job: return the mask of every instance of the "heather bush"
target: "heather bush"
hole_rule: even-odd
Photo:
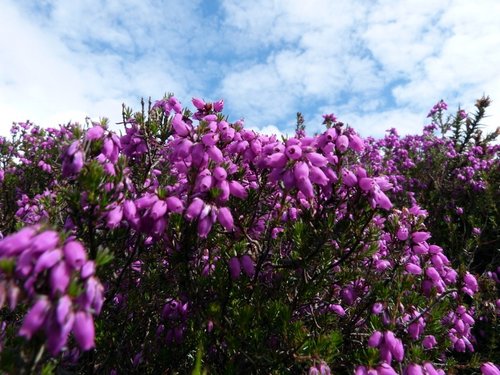
[[[136,112],[123,107],[123,134],[109,130],[106,120],[44,130],[28,122],[14,126],[11,139],[0,139],[0,229],[4,238],[0,240],[1,369],[7,373],[246,373],[351,373],[364,374],[472,372],[497,373],[494,345],[498,337],[498,273],[477,275],[495,264],[494,254],[482,262],[465,262],[456,246],[443,241],[434,208],[460,204],[472,232],[463,232],[465,251],[477,252],[485,238],[494,238],[495,223],[474,224],[497,209],[493,199],[498,190],[498,149],[491,145],[492,138],[479,139],[485,152],[471,151],[471,136],[457,131],[456,143],[449,146],[449,136],[436,137],[426,130],[424,151],[394,134],[381,141],[365,140],[330,114],[324,116],[325,132],[307,137],[301,116],[294,136],[283,139],[246,130],[242,121],[230,122],[222,113],[224,103],[193,99],[194,112],[184,108],[172,94]],[[443,146],[478,159],[461,161],[480,165],[469,188],[477,190],[477,204],[490,203],[485,209],[466,204],[464,196],[440,196],[414,184],[425,167],[405,166],[406,160],[441,165]],[[443,186],[458,179],[457,169],[467,170],[468,163],[448,166]],[[403,161],[404,150],[412,155]],[[443,130],[450,121],[439,123]],[[433,114],[439,120],[441,108]],[[462,234],[457,226],[453,235]]]

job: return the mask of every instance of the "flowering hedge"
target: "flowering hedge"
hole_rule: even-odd
[[[57,373],[61,370],[79,373],[278,373],[435,374],[448,372],[498,374],[500,360],[498,223],[499,149],[492,134],[484,137],[478,131],[488,99],[478,101],[475,115],[460,111],[444,120],[445,103],[440,102],[431,110],[432,123],[421,136],[399,138],[393,129],[383,140],[364,139],[330,114],[324,116],[325,132],[307,137],[300,115],[295,136],[282,139],[245,130],[242,121],[231,122],[222,114],[223,100],[212,103],[193,98],[194,112],[184,108],[172,94],[136,113],[123,107],[123,136],[108,129],[106,121],[88,124],[85,130],[78,123],[46,129],[22,122],[12,127],[12,139],[0,138],[0,319],[1,370],[7,373]]]

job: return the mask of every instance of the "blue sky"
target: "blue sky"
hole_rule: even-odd
[[[0,0],[0,134],[7,134],[12,122],[29,120],[44,126],[83,120],[87,115],[96,120],[104,116],[115,122],[120,121],[121,102],[138,109],[141,96],[159,99],[167,92],[174,92],[185,106],[191,106],[190,100],[193,96],[213,100],[224,99],[226,112],[233,121],[243,117],[247,127],[268,132],[292,132],[297,111],[304,113],[308,130],[313,132],[321,129],[321,114],[333,112],[363,135],[381,136],[387,128],[396,127],[402,134],[419,132],[426,119],[427,110],[442,97],[452,109],[460,105],[467,110],[473,110],[474,101],[485,93],[494,100],[485,124],[490,131],[500,124],[500,0],[378,0],[275,0],[211,0],[201,1],[111,0],[107,1],[89,0]]]

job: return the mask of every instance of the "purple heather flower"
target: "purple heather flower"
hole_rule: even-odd
[[[190,127],[183,120],[183,116],[180,114],[176,114],[173,119],[172,121],[172,125],[175,132],[178,136],[182,137],[186,137],[190,132]]]
[[[414,275],[418,275],[422,274],[422,269],[417,265],[413,263],[408,263],[407,265],[406,263],[405,270],[409,273]]]
[[[329,306],[329,310],[333,312],[342,317],[346,315],[346,313],[342,306],[338,304],[330,304]]]
[[[432,335],[426,335],[422,341],[422,346],[426,349],[432,349],[436,344],[437,346],[437,342],[434,336]]]
[[[206,103],[202,99],[193,97],[192,100],[193,105],[199,110],[205,109],[204,108]]]
[[[424,375],[424,373],[421,366],[417,364],[411,363],[406,367],[404,374],[407,375]]]
[[[340,135],[336,140],[335,144],[337,149],[341,152],[343,153],[344,152],[348,149],[349,143],[349,141],[348,137],[344,135]]]
[[[174,196],[169,196],[171,197],[167,197],[165,201],[167,205],[168,209],[168,211],[176,213],[182,213],[184,209],[184,205],[180,199]]]
[[[61,261],[51,268],[49,282],[53,294],[58,292],[62,294],[65,293],[70,282],[71,270],[68,266],[65,261]]]
[[[480,369],[483,375],[500,375],[500,369],[494,363],[490,362],[486,362],[481,365]]]
[[[407,228],[405,227],[400,227],[397,232],[397,237],[400,241],[404,241],[408,239],[409,235],[409,232]]]
[[[153,205],[150,210],[150,214],[152,218],[156,220],[157,219],[165,215],[167,211],[168,207],[166,202],[163,200],[157,200]]]
[[[230,210],[226,207],[220,207],[218,213],[217,218],[219,222],[227,231],[231,231],[234,227],[234,223],[232,215]]]
[[[432,236],[427,232],[413,232],[411,236],[413,241],[418,244],[419,243],[421,243],[429,239]]]
[[[62,256],[63,255],[61,250],[59,249],[55,249],[55,250],[44,252],[38,259],[35,265],[34,272],[36,274],[51,268],[57,263],[61,260]]]
[[[59,241],[59,236],[57,232],[50,230],[41,233],[36,236],[32,238],[32,249],[34,253],[39,253],[54,249],[57,245]]]
[[[232,280],[236,280],[239,278],[241,271],[241,265],[239,259],[236,257],[232,257],[229,261],[228,265],[230,274]]]
[[[63,247],[64,258],[66,263],[73,269],[79,269],[85,262],[87,258],[86,252],[81,243],[77,241],[68,241]]]
[[[95,346],[94,340],[95,338],[94,324],[92,315],[89,313],[81,311],[77,311],[75,315],[74,323],[72,329],[76,340],[79,346],[83,351],[87,351]]]
[[[19,335],[23,336],[29,340],[42,326],[44,323],[51,306],[49,301],[46,297],[42,297],[35,303],[29,311],[24,318],[23,323],[19,331]]]
[[[382,332],[378,331],[375,331],[370,337],[368,341],[368,346],[371,347],[375,347],[373,348],[379,347],[379,346],[382,342],[383,336]]]
[[[112,209],[108,212],[106,218],[107,226],[112,229],[118,227],[123,217],[123,208],[120,204]]]
[[[85,137],[87,139],[85,140],[92,141],[102,138],[104,134],[104,130],[101,125],[97,125],[87,130]]]
[[[212,173],[215,179],[218,181],[226,180],[227,176],[227,174],[226,170],[222,167],[218,166],[219,167],[214,168],[213,173]]]
[[[377,369],[378,375],[398,375],[396,371],[387,363],[382,363],[381,365],[377,367]]]
[[[247,254],[245,254],[240,258],[240,262],[243,272],[249,277],[253,277],[255,273],[255,267],[253,259]]]
[[[202,200],[198,198],[194,198],[190,205],[188,207],[186,211],[185,216],[188,220],[192,220],[197,219],[200,215],[205,205],[205,204]]]
[[[328,159],[324,156],[316,152],[310,152],[306,154],[306,157],[313,166],[319,167],[323,167],[327,165],[328,163]]]

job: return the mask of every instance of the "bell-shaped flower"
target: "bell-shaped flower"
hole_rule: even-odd
[[[232,215],[230,210],[226,207],[220,207],[218,211],[217,218],[220,224],[228,231],[232,231],[234,227],[234,223]]]
[[[414,243],[421,243],[427,240],[431,237],[430,233],[426,232],[413,232],[411,236]]]
[[[392,367],[389,363],[391,362],[386,362],[388,363],[383,363],[379,366],[377,367],[377,371],[378,375],[398,375],[398,374]]]
[[[500,375],[500,368],[493,363],[491,362],[485,362],[487,363],[483,363],[480,368],[482,374],[485,375]]]
[[[248,195],[247,190],[237,181],[229,181],[229,187],[231,195],[235,196],[241,199],[246,199]]]
[[[323,167],[327,165],[328,164],[328,160],[325,156],[320,154],[321,153],[313,152],[308,152],[307,154],[306,152],[306,157],[313,166],[319,167]]]
[[[86,140],[91,141],[97,140],[102,138],[104,134],[104,130],[102,126],[98,125],[95,125],[95,126],[91,128],[88,130],[87,131],[85,135]]]
[[[370,337],[368,341],[368,346],[371,347],[375,348],[379,347],[382,342],[383,336],[382,332],[379,331],[375,331]]]
[[[29,339],[41,328],[44,323],[51,306],[49,301],[46,297],[42,297],[35,303],[29,311],[24,318],[23,323],[19,331],[19,335]]]
[[[315,183],[318,185],[325,186],[329,183],[329,179],[328,178],[325,174],[319,167],[312,165],[310,167],[310,171],[309,175],[311,182]]]
[[[356,186],[357,182],[357,178],[355,174],[351,171],[346,169],[343,169],[342,172],[342,179],[343,183],[347,186],[352,187]]]
[[[43,271],[51,268],[57,263],[61,260],[62,256],[63,255],[61,250],[59,249],[55,249],[55,250],[44,252],[38,259],[35,265],[34,271],[35,275]]]
[[[189,125],[185,122],[184,123],[182,114],[177,114],[173,117],[172,122],[172,126],[176,134],[181,137],[185,137],[190,134],[190,129]]]
[[[432,349],[436,344],[437,346],[437,341],[435,337],[432,335],[426,335],[422,341],[422,346],[426,349]]]
[[[52,268],[50,272],[49,283],[51,290],[53,294],[59,293],[63,294],[66,293],[67,288],[70,282],[71,270],[68,266],[65,261],[61,261]]]
[[[226,180],[227,176],[227,174],[226,170],[222,167],[218,166],[219,167],[215,167],[212,173],[212,174],[217,181],[219,181]]]
[[[302,154],[302,150],[300,146],[301,145],[294,144],[287,146],[287,147],[285,151],[286,156],[290,159],[293,160],[297,160],[301,158]]]
[[[247,254],[246,254],[241,257],[240,256],[240,261],[241,267],[244,273],[249,277],[253,277],[255,273],[255,267],[253,259]]]
[[[57,232],[52,230],[48,230],[41,233],[32,238],[32,244],[31,248],[34,253],[39,253],[54,249],[57,245],[59,241],[59,236]]]
[[[75,313],[75,318],[72,329],[75,339],[79,346],[83,351],[87,351],[95,346],[95,331],[93,318],[91,314],[83,311],[79,311]]]
[[[409,273],[414,275],[418,275],[422,274],[422,270],[421,267],[413,263],[407,263],[405,266],[405,270]]]
[[[123,217],[123,208],[120,204],[110,210],[107,214],[106,219],[106,223],[109,228],[113,229],[117,227],[120,223]]]
[[[165,201],[167,205],[168,209],[169,212],[180,213],[182,213],[184,209],[184,205],[180,199],[174,196],[168,196]]]
[[[155,220],[161,217],[163,217],[166,213],[168,208],[167,203],[163,200],[157,200],[153,205],[150,210],[150,216]]]
[[[35,227],[25,227],[19,231],[0,240],[0,256],[10,257],[11,256],[16,256],[30,246],[33,237],[36,233]]]
[[[200,215],[205,205],[205,204],[201,199],[196,197],[193,200],[188,207],[186,211],[185,216],[187,219],[191,221],[198,218]]]
[[[410,363],[406,368],[404,372],[404,375],[424,375],[424,373],[421,366],[417,364],[413,363]]]
[[[68,241],[63,247],[64,258],[67,265],[74,269],[79,269],[85,263],[87,259],[87,255],[85,250],[81,243],[77,241]]]
[[[344,152],[348,149],[349,144],[349,140],[347,136],[343,135],[341,135],[336,139],[335,143],[336,147],[339,151],[343,153]]]

